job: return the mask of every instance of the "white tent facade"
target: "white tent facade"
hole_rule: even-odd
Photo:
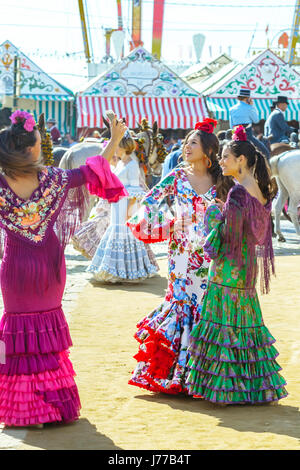
[[[138,47],[126,57],[112,67],[112,69],[93,80],[86,89],[78,93],[76,98],[77,110],[77,128],[104,128],[102,117],[107,109],[111,109],[119,116],[125,117],[128,127],[136,129],[142,118],[146,118],[151,126],[156,120],[160,129],[186,129],[193,128],[196,122],[208,116],[206,105],[202,96],[177,75],[142,47]]]
[[[268,49],[253,58],[248,64],[240,64],[222,79],[208,85],[205,80],[199,84],[199,88],[206,97],[207,108],[212,112],[216,119],[229,120],[229,111],[230,107],[237,103],[237,97],[242,86],[250,89],[254,104],[258,112],[260,119],[266,119],[270,113],[272,104],[278,96],[287,96],[289,103],[285,117],[288,121],[293,120],[300,121],[300,74],[269,49]]]
[[[20,64],[19,76],[20,80],[19,86],[18,107],[32,112],[37,120],[42,111],[45,115],[46,120],[51,117],[56,119],[59,129],[64,132],[70,129],[70,117],[74,100],[74,96],[72,92],[61,85],[42,70],[9,41],[6,41],[0,45],[0,101],[3,107],[12,107],[13,99],[14,69],[14,58],[19,56]]]

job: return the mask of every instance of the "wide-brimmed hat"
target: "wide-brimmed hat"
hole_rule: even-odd
[[[289,104],[288,101],[287,97],[285,96],[279,96],[278,95],[277,100],[274,101],[274,103],[275,105],[280,103],[284,103]]]
[[[239,91],[238,97],[244,97],[249,98],[251,95],[251,91],[250,89],[245,87],[241,87]]]
[[[56,123],[56,119],[52,118],[48,118],[47,123],[51,123],[55,124]]]

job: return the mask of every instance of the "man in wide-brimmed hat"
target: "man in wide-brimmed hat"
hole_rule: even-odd
[[[252,124],[255,124],[259,122],[259,117],[256,109],[254,106],[253,100],[251,97],[251,90],[245,87],[241,87],[238,94],[237,98],[239,102],[235,105],[230,108],[229,113],[230,118],[229,121],[232,130],[235,126],[242,125],[244,126],[247,134],[247,139],[253,143],[258,149],[262,153],[269,159],[270,154],[269,150],[264,143],[257,139],[253,134],[252,128]]]
[[[47,121],[47,126],[50,132],[52,141],[54,145],[58,145],[61,141],[61,135],[56,125],[57,124],[55,119],[53,118],[49,118]]]
[[[265,135],[270,137],[269,139],[271,144],[282,142],[289,143],[289,137],[293,129],[287,123],[285,119],[284,114],[288,106],[288,100],[286,96],[278,96],[277,100],[274,102],[275,108],[271,113],[266,121],[265,126]]]

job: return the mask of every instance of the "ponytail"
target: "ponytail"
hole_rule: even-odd
[[[265,199],[269,200],[273,199],[276,193],[276,189],[275,185],[272,180],[271,175],[270,169],[265,157],[264,158],[263,154],[256,150],[256,162],[255,166],[254,175],[257,181],[259,187]]]
[[[268,201],[274,198],[276,194],[276,181],[271,177],[271,173],[269,165],[266,159],[256,148],[252,143],[246,140],[232,140],[226,145],[236,157],[238,157],[243,154],[247,160],[247,164],[249,169],[253,169],[254,176],[256,180],[264,198]]]

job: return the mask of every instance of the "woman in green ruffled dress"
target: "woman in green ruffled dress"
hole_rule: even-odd
[[[234,177],[238,182],[231,190],[224,206],[219,202],[209,206],[205,215],[205,222],[208,235],[203,248],[212,260],[208,277],[208,288],[205,295],[200,321],[191,332],[187,384],[189,394],[219,404],[256,404],[269,402],[276,403],[287,395],[285,379],[279,374],[280,367],[276,360],[278,353],[273,344],[276,341],[264,324],[255,286],[259,270],[262,293],[269,292],[270,271],[274,272],[274,259],[270,218],[272,194],[272,186],[265,159],[246,138],[245,130],[241,125],[234,132],[233,140],[224,147],[220,163],[224,175]]]

